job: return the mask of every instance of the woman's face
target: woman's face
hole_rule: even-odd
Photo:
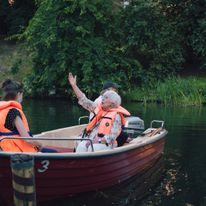
[[[102,104],[102,109],[107,110],[111,108],[111,102],[107,94],[103,94],[102,98],[102,102],[101,106]]]

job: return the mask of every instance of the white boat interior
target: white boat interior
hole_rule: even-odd
[[[35,139],[41,142],[43,147],[52,149],[56,149],[59,153],[45,153],[46,154],[49,155],[57,155],[60,153],[69,153],[72,155],[77,155],[77,153],[74,153],[75,149],[77,145],[77,139],[81,139],[81,135],[86,126],[86,124],[81,124],[83,125],[78,125],[59,129],[43,132],[39,134],[35,135],[30,139],[34,140]],[[154,142],[162,138],[167,134],[167,130],[163,129],[164,122],[159,120],[153,120],[151,123],[150,127],[137,136],[134,132],[134,129],[132,129],[132,133],[131,132],[130,128],[132,124],[131,125],[127,127],[125,131],[130,135],[134,133],[133,137],[130,141],[124,144],[123,146],[115,148],[111,150],[103,151],[99,151],[95,152],[96,153],[114,153],[128,150],[146,145]],[[153,127],[153,123],[161,123],[161,127]],[[141,125],[137,126],[143,128],[142,122],[140,123],[139,119],[135,119],[135,121],[138,120],[137,123]],[[39,153],[34,153],[35,156],[43,155],[45,154],[44,153]],[[92,153],[94,153],[94,152],[87,152],[88,155]],[[7,154],[12,154],[11,152],[7,152]],[[4,153],[6,152],[0,151],[0,153]],[[80,154],[80,153],[78,155],[82,156]],[[27,139],[29,138],[24,138]]]

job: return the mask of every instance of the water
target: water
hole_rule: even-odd
[[[165,120],[165,127],[169,132],[167,136],[164,159],[165,165],[165,171],[160,181],[150,190],[149,194],[140,201],[134,201],[132,205],[139,206],[206,206],[206,122],[206,107],[166,107],[158,105],[149,105],[146,107],[140,104],[129,104],[124,105],[134,116],[138,116],[145,120],[145,126],[148,127],[151,120],[156,119]],[[64,100],[51,100],[47,101],[37,100],[25,100],[23,106],[29,122],[31,130],[34,134],[44,131],[65,127],[77,124],[79,117],[89,114],[75,103],[72,104]],[[60,206],[67,205],[100,205],[101,197],[98,204],[98,196],[93,203],[84,204],[79,202],[61,203],[55,204]],[[135,194],[132,194],[135,199]]]

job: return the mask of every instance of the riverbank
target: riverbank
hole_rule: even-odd
[[[31,68],[32,62],[31,64],[31,59],[24,49],[23,50],[20,44],[13,43],[15,42],[5,41],[1,40],[0,43],[0,83],[7,78],[12,78],[17,79],[20,81],[22,81],[30,72],[31,74]]]
[[[144,104],[153,103],[157,103],[166,105],[170,105],[199,106],[206,104],[206,72],[196,70],[192,70],[192,72],[182,73],[180,77],[173,76],[160,82],[161,81],[150,83],[148,87],[148,85],[143,85],[142,87],[138,87],[132,88],[128,91],[124,93],[121,93],[124,101],[141,102]],[[32,64],[31,59],[29,56],[21,46],[17,44],[5,41],[0,41],[0,79],[0,83],[7,78],[13,78],[22,81],[32,72]],[[70,97],[66,97],[63,95],[61,96],[57,94],[50,94],[52,95],[46,98],[72,98]],[[40,98],[34,96],[32,98]]]
[[[126,99],[128,99],[131,101],[143,102],[144,104],[153,102],[154,103],[160,103],[166,105],[172,105],[195,106],[200,106],[206,104],[206,78],[204,77],[192,76],[186,77],[182,77],[178,76],[178,77],[173,76],[161,82],[159,81],[154,83],[149,86],[146,86],[139,88],[132,89],[131,91],[126,94]]]

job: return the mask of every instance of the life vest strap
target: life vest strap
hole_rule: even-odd
[[[113,120],[111,119],[113,118],[104,116],[100,118],[103,119],[108,119]]]
[[[0,136],[8,136],[19,135],[19,132],[18,131],[14,131],[12,132],[0,132]],[[32,133],[30,132],[27,133],[31,136],[32,136]]]
[[[82,138],[83,139],[87,133],[88,132],[90,131],[86,131],[86,127],[83,131],[81,139]]]
[[[0,136],[6,136],[19,135],[19,132],[15,131],[13,132],[0,132]]]
[[[88,121],[91,122],[96,116],[95,112],[91,112],[93,113],[93,117]]]

